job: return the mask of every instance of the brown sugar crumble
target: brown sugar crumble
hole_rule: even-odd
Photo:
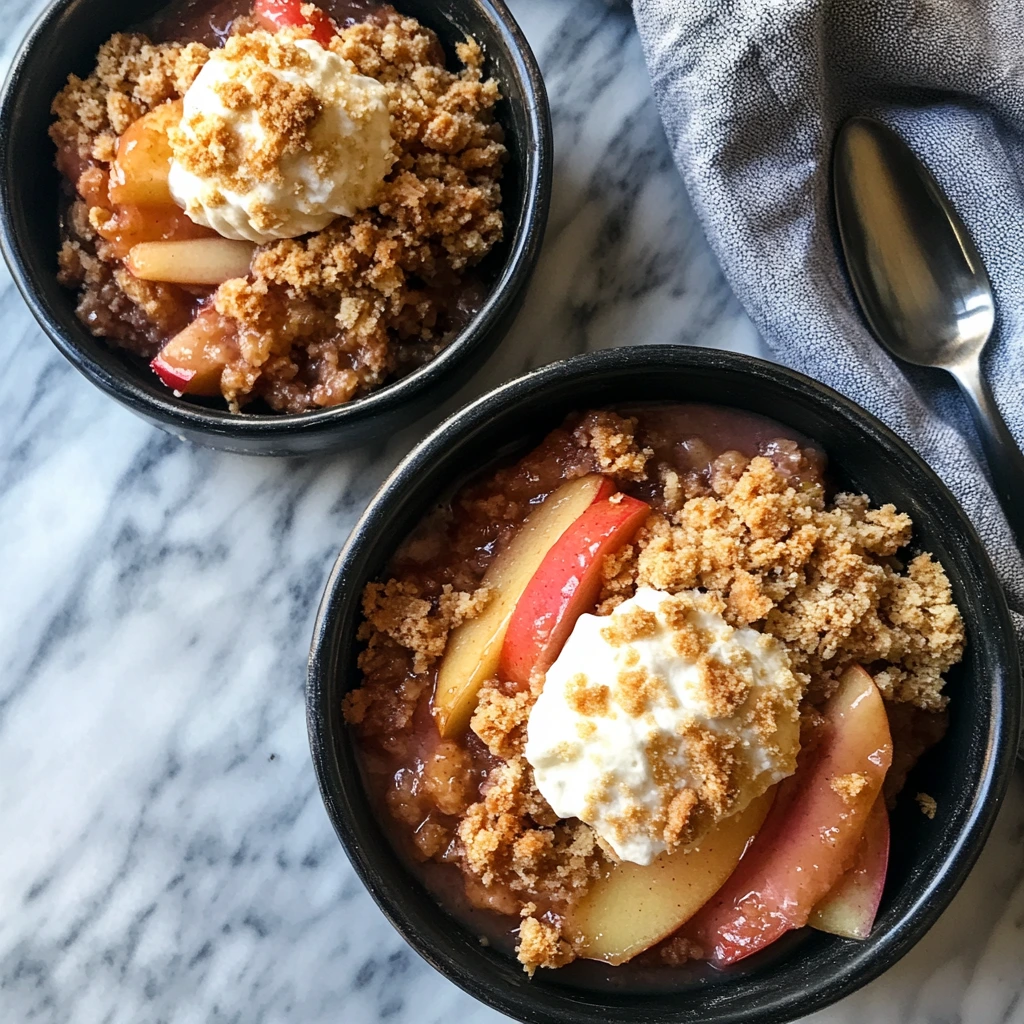
[[[860,773],[855,772],[832,777],[830,781],[830,787],[844,802],[851,804],[868,783],[867,777]]]
[[[962,658],[965,632],[944,571],[927,553],[914,557],[903,572],[893,558],[911,539],[911,519],[888,505],[874,510],[865,495],[839,494],[827,507],[822,487],[793,488],[765,456],[749,460],[738,477],[730,477],[724,493],[713,489],[711,495],[691,498],[675,514],[651,516],[634,545],[639,549],[632,569],[632,582],[672,593],[698,587],[724,595],[726,619],[737,625],[755,625],[786,643],[795,670],[805,675],[817,700],[827,698],[841,673],[852,664],[887,663],[876,672],[876,682],[885,698],[933,710],[944,707],[942,674]],[[629,597],[629,566],[617,566],[615,592],[603,594],[604,599]]]
[[[413,654],[413,673],[422,674],[443,654],[449,632],[463,622],[478,615],[486,606],[490,598],[488,588],[479,588],[472,593],[454,591],[451,584],[445,584],[436,600],[431,601],[421,597],[417,585],[390,580],[387,584],[370,583],[365,589],[362,606],[364,621],[357,638],[368,641],[367,650],[372,650],[385,637]]]
[[[57,165],[76,191],[66,211],[58,280],[78,292],[77,315],[91,332],[148,360],[201,309],[215,310],[227,323],[230,350],[219,381],[220,393],[233,411],[259,398],[276,411],[295,413],[342,404],[407,374],[440,353],[485,297],[484,282],[471,271],[503,236],[500,178],[507,155],[494,107],[500,98],[497,82],[485,76],[483,51],[472,37],[454,47],[461,70],[449,71],[436,35],[418,22],[384,6],[369,19],[340,29],[329,48],[386,88],[395,159],[373,205],[351,217],[339,217],[321,231],[259,246],[247,274],[210,289],[134,279],[122,262],[139,207],[112,208],[106,191],[119,136],[137,119],[162,104],[180,99],[211,54],[200,42],[153,42],[140,33],[117,33],[99,48],[95,69],[84,79],[72,75],[53,103],[51,135],[58,148]],[[251,86],[271,116],[274,142],[264,155],[271,164],[282,153],[301,146],[319,112],[313,99],[295,88],[277,97],[283,83],[256,76]],[[202,137],[182,153],[191,166],[237,186],[270,173],[269,166],[241,166],[223,139]],[[251,18],[236,18],[227,46],[242,50],[265,44]],[[225,102],[249,103],[254,96],[228,95]]]
[[[557,926],[532,916],[536,911],[535,904],[527,904],[522,911],[523,919],[520,929],[519,955],[526,967],[527,973],[532,977],[538,966],[557,967],[572,961],[575,957],[571,944],[562,938]]]
[[[937,802],[933,797],[926,793],[920,791],[915,798],[921,811],[927,818],[934,819],[937,812]]]
[[[610,644],[615,647],[622,646],[643,638],[653,635],[657,627],[657,619],[654,613],[642,608],[633,608],[628,612],[615,616],[609,624],[601,629],[601,635]]]
[[[591,449],[596,455],[596,469],[623,481],[633,481],[646,479],[646,465],[653,452],[651,448],[639,447],[635,441],[636,422],[629,418],[611,417],[592,414],[584,417],[574,432],[574,439],[580,446]]]
[[[654,958],[659,962],[671,966],[679,966],[691,961],[703,959],[705,954],[702,947],[688,938],[678,935],[659,944],[648,956]]]
[[[775,698],[749,699],[742,673],[707,658],[715,637],[700,627],[699,611],[716,612],[734,629],[749,626],[784,647],[805,698],[800,710],[807,725],[822,720],[817,710],[847,666],[858,661],[870,670],[885,698],[894,740],[899,786],[917,757],[941,736],[946,714],[942,675],[963,655],[964,631],[943,568],[927,554],[902,555],[913,537],[910,519],[889,506],[874,509],[866,495],[825,495],[821,457],[785,438],[764,443],[745,455],[710,441],[678,443],[659,434],[654,416],[591,412],[571,417],[521,460],[473,480],[423,521],[397,553],[383,581],[368,584],[364,598],[362,685],[347,695],[344,710],[371,762],[381,764],[377,784],[396,820],[395,841],[415,858],[449,866],[470,904],[507,915],[526,971],[569,963],[577,954],[568,922],[572,908],[616,856],[590,826],[576,819],[559,819],[538,790],[524,751],[528,718],[545,680],[522,687],[499,676],[483,683],[469,729],[440,764],[432,757],[440,742],[429,711],[433,679],[450,630],[487,606],[479,585],[488,566],[538,501],[566,480],[604,471],[622,491],[652,503],[652,513],[631,543],[603,562],[597,615],[609,616],[603,638],[624,650],[656,628],[651,613],[611,614],[642,585],[667,593],[674,649],[701,667],[701,692],[711,715],[742,713],[744,722],[765,745],[774,743],[784,709]],[[699,832],[709,817],[726,813],[745,779],[733,738],[692,723],[683,730],[696,785],[679,776],[672,742],[646,753],[666,796],[663,810],[644,823],[673,848]],[[567,743],[586,742],[603,714],[646,713],[650,702],[664,698],[658,677],[640,671],[638,659],[629,663],[614,686],[597,685],[580,672],[567,689],[583,720]],[[702,949],[677,936],[645,954],[645,962],[675,964],[704,955]],[[842,800],[853,801],[867,780],[852,772],[829,780]],[[428,770],[446,776],[457,764],[460,783],[426,785]]]
[[[579,714],[590,717],[603,717],[609,715],[610,705],[610,692],[608,687],[603,684],[591,686],[586,676],[580,672],[570,681],[568,688],[569,705]]]

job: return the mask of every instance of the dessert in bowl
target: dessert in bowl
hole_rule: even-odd
[[[472,0],[438,11],[414,0],[402,10],[367,0],[326,0],[324,7],[282,0],[180,0],[122,17],[105,10],[106,31],[88,51],[65,35],[86,20],[85,0],[55,4],[37,25],[13,66],[0,121],[8,153],[39,127],[40,65],[60,83],[49,98],[50,161],[60,170],[47,258],[28,219],[43,216],[33,201],[41,190],[11,165],[5,169],[4,247],[18,283],[55,342],[91,377],[143,414],[179,432],[241,450],[305,450],[388,433],[461,384],[514,316],[539,247],[547,204],[549,139],[544,90],[528,47],[501,4]],[[44,262],[63,296],[41,274]]]
[[[763,1019],[783,1019],[825,1004],[884,969],[928,927],[975,856],[1004,784],[1020,695],[1004,687],[1014,660],[1001,614],[977,633],[979,582],[987,609],[1000,600],[968,526],[929,472],[868,416],[819,386],[753,360],[675,348],[597,354],[537,372],[465,409],[400,467],[357,528],[327,589],[311,660],[310,733],[327,806],[354,862],[382,906],[419,950],[474,994],[523,1019],[625,1019],[639,1008],[656,1020],[735,1019],[757,991]],[[965,687],[961,658],[994,684],[975,694]]]

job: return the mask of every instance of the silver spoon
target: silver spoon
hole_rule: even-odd
[[[994,300],[989,278],[967,229],[926,167],[897,134],[876,120],[856,116],[845,123],[838,136],[832,165],[838,226],[852,284],[865,317],[876,339],[898,358],[916,365],[942,368],[954,376],[971,408],[996,493],[1020,547],[1024,547],[1024,458],[1000,413],[981,370],[980,357],[992,332],[995,316]]]

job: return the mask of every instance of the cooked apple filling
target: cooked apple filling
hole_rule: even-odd
[[[367,786],[388,808],[395,843],[413,862],[442,864],[464,895],[446,889],[433,869],[422,876],[456,914],[464,904],[503,915],[525,969],[561,966],[577,958],[671,964],[695,957],[730,964],[805,923],[854,938],[868,935],[882,891],[888,838],[887,805],[916,759],[946,728],[943,674],[963,656],[964,630],[944,570],[926,553],[907,554],[913,523],[891,506],[873,508],[867,495],[827,494],[822,453],[809,442],[759,417],[701,406],[652,407],[573,416],[520,461],[471,482],[429,516],[394,555],[385,582],[370,583],[364,596],[362,684],[345,698],[344,715],[360,737]]]
[[[117,34],[101,46],[93,72],[83,80],[73,75],[54,101],[51,133],[66,186],[59,279],[78,293],[77,315],[92,333],[148,361],[162,382],[180,394],[223,399],[232,411],[259,401],[273,410],[294,413],[343,404],[406,374],[436,356],[480,308],[487,292],[484,278],[475,268],[503,236],[500,179],[506,152],[494,111],[499,87],[484,74],[484,54],[471,37],[455,46],[459,71],[450,71],[436,34],[388,6],[324,0],[329,13],[298,0],[211,0],[206,27],[171,25],[172,41],[154,41],[143,33]],[[168,34],[167,19],[151,29],[158,36]]]

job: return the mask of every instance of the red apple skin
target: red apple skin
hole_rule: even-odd
[[[593,503],[614,492],[614,485],[607,477],[597,474],[588,474],[560,484],[527,517],[520,528],[498,552],[481,581],[481,585],[492,591],[491,598],[481,614],[461,624],[449,636],[444,655],[438,668],[431,709],[442,738],[456,737],[467,728],[476,709],[479,689],[483,681],[497,677],[507,628],[520,598],[553,545]]]
[[[525,687],[530,684],[531,678],[546,671],[557,657],[580,615],[593,609],[600,588],[603,559],[629,542],[647,517],[651,507],[646,503],[623,494],[613,497],[599,494],[598,498],[562,536],[550,550],[517,603],[506,634],[499,669],[499,677]]]
[[[884,798],[881,794],[873,805],[857,850],[856,862],[840,879],[813,911],[808,922],[814,928],[849,939],[865,939],[870,935],[883,894],[889,854],[890,828]]]
[[[173,390],[186,393],[190,382],[195,375],[197,371],[173,366],[163,360],[159,354],[151,360],[150,366],[165,385]]]
[[[285,28],[302,26],[308,24],[313,28],[312,38],[326,49],[337,32],[329,17],[319,8],[308,17],[301,10],[302,0],[256,0],[253,9],[254,16],[265,28],[272,32]]]
[[[150,365],[153,370],[168,387],[186,394],[214,397],[221,395],[220,382],[225,365],[238,354],[237,329],[233,321],[218,314],[211,305],[200,310],[189,325],[167,341]]]
[[[839,688],[824,709],[825,721],[818,742],[802,751],[796,773],[779,784],[778,796],[766,822],[731,878],[686,926],[685,934],[703,947],[718,966],[732,964],[768,946],[785,932],[805,925],[813,909],[853,863],[866,822],[892,758],[891,736],[882,699],[869,674],[858,666],[845,672]],[[845,800],[830,786],[833,778],[855,772],[865,776],[866,784],[854,798]]]

